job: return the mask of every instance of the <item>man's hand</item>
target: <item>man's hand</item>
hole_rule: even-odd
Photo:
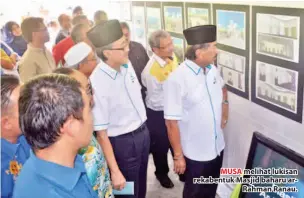
[[[185,156],[181,156],[178,158],[174,159],[174,169],[175,173],[180,174],[184,174],[186,167],[186,163],[184,157]]]
[[[118,171],[111,171],[111,176],[112,184],[113,188],[117,190],[121,190],[125,187],[126,181],[125,177],[122,174],[120,170],[116,170]]]
[[[228,121],[229,108],[229,104],[224,104],[223,102],[222,107],[222,113],[221,128],[223,129],[225,128]]]

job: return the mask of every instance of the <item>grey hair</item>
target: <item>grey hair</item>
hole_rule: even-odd
[[[158,30],[154,32],[150,35],[149,40],[149,44],[152,50],[154,49],[152,48],[159,48],[160,46],[160,39],[162,38],[166,38],[170,36],[171,35],[167,32],[163,30]]]
[[[105,56],[103,52],[108,49],[111,49],[112,47],[112,43],[110,44],[99,48],[95,48],[97,56],[103,61],[107,61],[108,60],[106,56]]]
[[[207,49],[209,47],[209,43],[205,43],[203,44],[199,44],[193,45],[188,47],[186,52],[185,54],[185,58],[189,59],[190,60],[195,60],[197,58],[195,52],[197,51],[195,50],[202,49]]]

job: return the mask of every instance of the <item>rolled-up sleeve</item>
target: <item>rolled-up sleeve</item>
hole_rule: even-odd
[[[109,122],[108,99],[106,96],[99,96],[96,94],[94,94],[94,107],[92,111],[93,112],[94,122],[94,131],[97,131],[104,130],[108,129],[109,123]]]
[[[183,111],[182,100],[182,88],[180,84],[169,78],[164,84],[164,118],[167,120],[181,120],[183,115],[182,116]]]

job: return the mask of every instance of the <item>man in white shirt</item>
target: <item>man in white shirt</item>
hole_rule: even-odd
[[[147,173],[147,167],[150,143],[149,131],[146,126],[146,112],[141,93],[141,88],[135,72],[128,58],[129,44],[126,38],[124,37],[118,20],[109,20],[102,24],[98,24],[87,33],[88,37],[96,49],[96,53],[102,60],[94,70],[90,77],[91,82],[94,90],[94,99],[95,105],[93,110],[94,120],[94,130],[97,131],[97,139],[103,150],[110,170],[112,183],[115,189],[120,189],[124,188],[126,181],[134,182],[134,195],[127,195],[122,197],[133,198],[144,198],[146,193]]]
[[[91,47],[87,43],[83,42],[80,42],[70,48],[64,56],[64,58],[66,62],[66,66],[77,70],[84,74],[88,79],[97,65],[98,60],[97,59],[94,52]]]
[[[173,53],[174,48],[172,39],[169,33],[163,30],[157,30],[150,35],[149,44],[153,52],[154,53],[141,74],[142,84],[147,90],[146,94],[147,118],[148,116],[147,124],[150,133],[151,143],[151,151],[153,156],[153,160],[156,168],[155,174],[161,185],[166,188],[173,188],[174,185],[168,175],[169,170],[167,156],[168,151],[170,147],[167,131],[164,118],[163,107],[163,84],[171,73],[173,71],[177,68],[178,64],[177,60]]]
[[[225,144],[222,130],[226,125],[228,118],[228,102],[227,90],[223,81],[216,67],[212,64],[217,56],[216,39],[216,26],[212,25],[194,27],[184,30],[184,35],[187,41],[190,46],[186,53],[186,59],[169,77],[164,86],[164,111],[169,139],[174,151],[174,168],[177,173],[185,173],[186,179],[183,194],[183,198],[214,198],[216,194],[217,184],[194,184],[194,178],[207,177],[211,176],[217,179],[220,175],[220,169],[222,165],[223,151]]]

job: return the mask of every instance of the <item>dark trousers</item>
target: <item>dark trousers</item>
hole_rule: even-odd
[[[148,129],[145,124],[138,129],[133,132],[118,136],[114,137],[110,137],[110,141],[112,145],[114,152],[115,157],[119,167],[127,182],[128,181],[134,181],[134,195],[125,195],[121,196],[117,195],[114,197],[119,198],[119,197],[124,198],[145,198],[146,194],[147,178],[147,172],[148,160],[150,144],[150,138]]]
[[[185,179],[186,178],[184,189],[183,192],[183,198],[215,198],[216,194],[217,186],[217,184],[194,184],[193,181],[194,178],[200,178],[201,176],[205,177],[205,178],[210,176],[214,178],[219,178],[220,176],[220,169],[222,166],[223,156],[223,152],[222,150],[221,154],[214,159],[210,161],[207,161],[203,162],[191,160],[185,157],[186,163]]]
[[[158,176],[163,176],[168,174],[169,170],[167,155],[169,149],[172,151],[168,137],[167,129],[165,124],[164,113],[163,111],[154,111],[148,108],[147,109],[147,125],[149,129],[151,141],[150,149],[153,156],[154,163],[156,168],[155,175]]]

